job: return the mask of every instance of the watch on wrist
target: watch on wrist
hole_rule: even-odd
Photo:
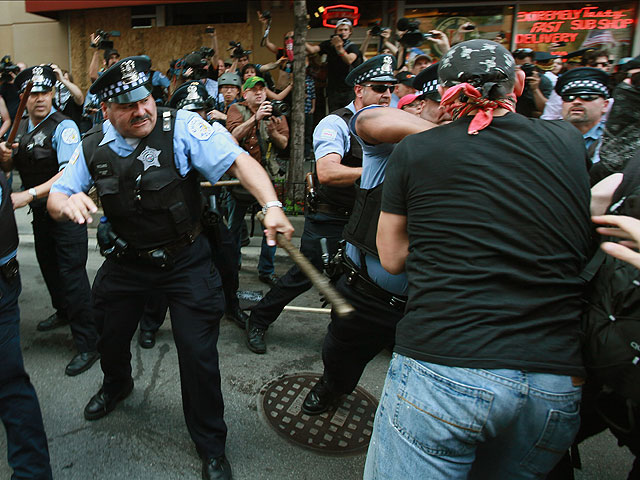
[[[36,200],[37,198],[37,193],[36,189],[32,187],[33,188],[28,189],[28,193],[32,195],[32,200]]]
[[[276,207],[281,208],[283,207],[283,204],[279,201],[269,201],[271,202],[267,202],[262,208],[262,212],[265,216],[266,214],[268,209],[272,207]]]

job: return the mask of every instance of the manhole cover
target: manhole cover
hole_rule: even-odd
[[[261,390],[258,396],[258,407],[269,425],[280,435],[298,446],[320,453],[335,455],[348,455],[364,453],[367,449],[372,432],[375,413],[377,408],[377,401],[370,393],[358,386],[352,394],[345,396],[342,403],[334,410],[315,416],[306,415],[301,409],[304,399],[319,378],[319,374],[307,373],[299,373],[280,376],[266,384]]]

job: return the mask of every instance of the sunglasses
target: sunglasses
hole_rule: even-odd
[[[572,102],[577,98],[579,98],[584,101],[589,102],[593,101],[599,98],[604,98],[600,95],[594,94],[568,94],[566,95],[562,95],[561,97],[564,103],[565,102]]]
[[[370,87],[375,93],[382,94],[386,92],[387,91],[392,92],[395,87],[395,84],[365,84],[362,86],[366,87]]]

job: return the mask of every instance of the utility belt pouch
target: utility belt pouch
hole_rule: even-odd
[[[345,227],[343,236],[345,240],[367,253],[379,259],[376,243],[377,226],[381,208],[382,192],[382,183],[372,189],[364,189],[360,188],[357,193],[353,209],[349,221]]]
[[[0,273],[6,282],[10,283],[14,281],[18,277],[19,273],[19,264],[16,258],[14,257],[6,263],[0,267]]]

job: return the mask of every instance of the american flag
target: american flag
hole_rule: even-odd
[[[615,44],[616,42],[610,30],[591,30],[580,48],[584,48],[591,47],[599,45],[608,44]]]

